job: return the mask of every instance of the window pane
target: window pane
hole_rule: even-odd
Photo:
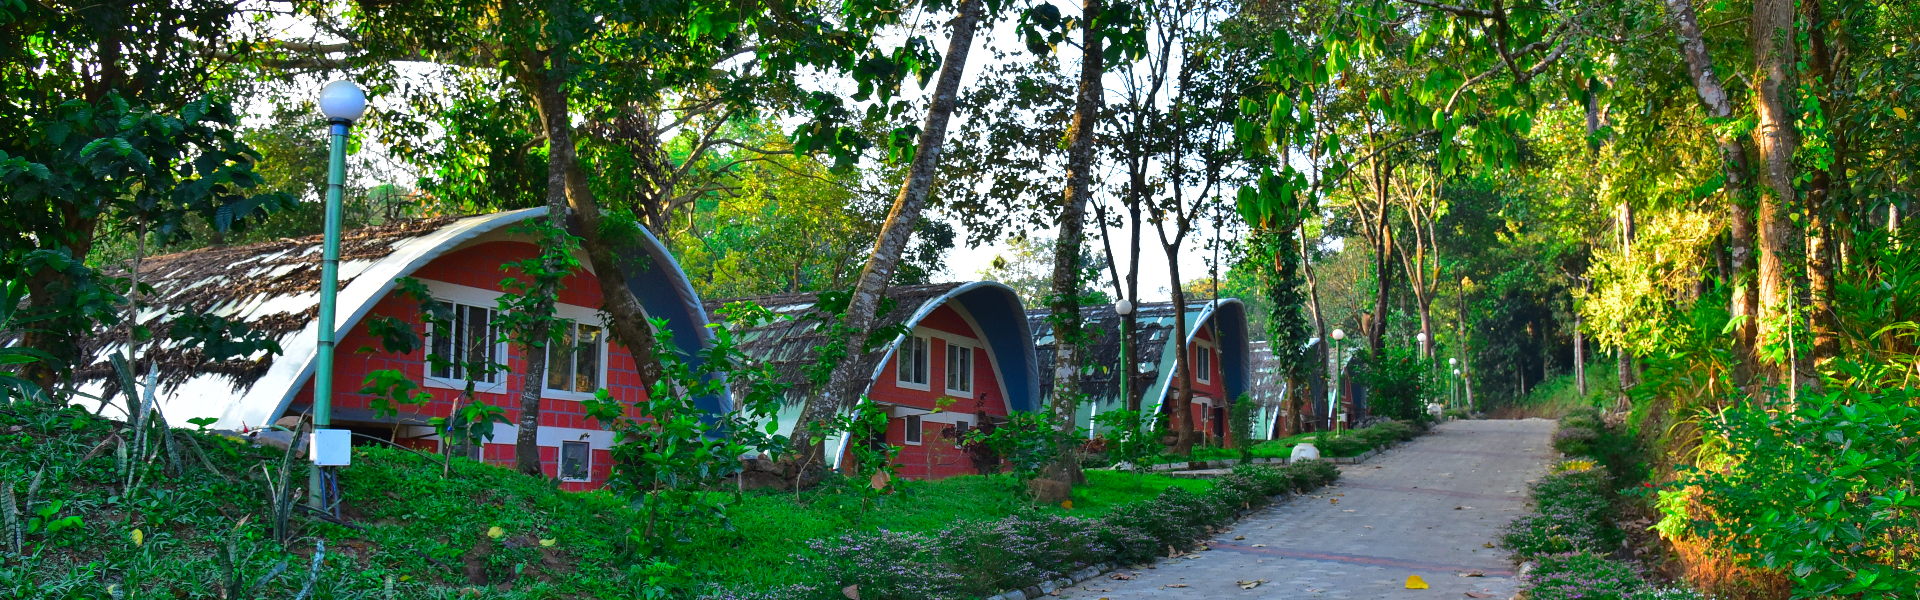
[[[562,442],[560,472],[561,478],[567,480],[585,480],[590,478],[590,445],[585,442]]]
[[[970,347],[961,347],[959,355],[959,367],[958,385],[956,389],[963,392],[970,392],[973,377],[971,360],[973,356],[973,349]]]
[[[600,355],[602,330],[598,327],[579,325],[575,351],[575,379],[573,391],[592,393],[600,387],[598,379],[601,359]]]
[[[917,443],[921,442],[921,417],[917,416],[909,416],[905,418],[905,441],[913,443]]]
[[[896,352],[896,378],[898,382],[905,383],[912,381],[913,364],[913,337]]]
[[[473,373],[466,375],[471,380],[487,383],[495,382],[497,374],[487,366],[495,363],[495,345],[492,338],[491,310],[482,307],[463,306],[461,311],[466,313],[463,325],[465,330],[462,341],[466,344],[465,360],[476,367]]]
[[[430,335],[431,343],[429,352],[447,361],[453,361],[458,359],[454,352],[455,344],[453,337],[454,327],[450,323],[436,322],[431,329]],[[434,366],[430,365],[430,376],[440,378],[453,378],[453,367],[449,364]],[[449,304],[442,302],[435,303],[444,309],[440,314],[446,314],[453,317]]]
[[[547,375],[546,388],[558,390],[570,390],[573,337],[573,324],[569,321],[558,321],[553,326],[558,328],[557,335],[547,341]]]
[[[929,380],[929,362],[930,358],[929,343],[926,337],[916,338],[915,383],[925,385]]]
[[[950,343],[946,344],[947,351],[946,370],[946,388],[950,390],[958,389],[959,373],[958,362],[961,350],[960,348]]]

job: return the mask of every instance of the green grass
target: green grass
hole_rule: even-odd
[[[1172,454],[1163,454],[1155,456],[1152,460],[1152,464],[1166,464],[1180,462],[1240,459],[1241,455],[1238,450],[1208,446],[1194,447],[1189,457]],[[1277,440],[1267,440],[1258,442],[1253,448],[1253,457],[1258,458],[1287,458],[1291,456],[1292,447],[1298,443],[1313,440],[1313,434],[1300,434]]]
[[[70,411],[0,406],[0,481],[9,482],[22,503],[33,474],[44,464],[48,469],[35,504],[22,514],[63,503],[55,517],[80,516],[81,526],[53,533],[28,534],[26,556],[11,557],[0,543],[0,597],[106,598],[103,582],[113,582],[126,598],[215,597],[214,580],[234,575],[250,584],[284,562],[287,570],[246,597],[291,598],[304,584],[315,542],[325,540],[328,554],[314,597],[382,599],[390,577],[400,598],[453,598],[471,586],[481,598],[618,598],[635,596],[648,574],[627,568],[644,562],[627,539],[645,521],[625,500],[607,492],[561,492],[551,482],[470,461],[454,460],[450,477],[442,477],[438,461],[393,448],[357,448],[342,478],[348,527],[293,517],[293,540],[284,547],[271,539],[266,469],[279,466],[281,451],[227,438],[175,430],[204,447],[217,472],[206,469],[190,452],[176,476],[153,470],[138,488],[126,493],[111,444],[81,460],[115,435],[131,441],[126,426]],[[876,499],[860,494],[842,479],[803,492],[749,491],[733,502],[728,523],[704,522],[680,531],[672,558],[680,580],[771,588],[800,580],[790,560],[814,539],[875,528],[933,533],[960,519],[994,519],[1025,510],[1095,516],[1124,504],[1154,497],[1171,486],[1203,492],[1212,482],[1108,472],[1089,472],[1089,483],[1074,490],[1072,508],[1032,505],[1010,476],[970,476],[905,484],[901,493]],[[225,569],[215,554],[230,543],[237,550],[234,570]],[[467,572],[483,573],[493,586],[468,584]],[[294,486],[304,486],[304,471],[295,460]],[[712,498],[733,501],[735,494],[715,491]],[[135,529],[141,530],[142,545],[131,541]]]

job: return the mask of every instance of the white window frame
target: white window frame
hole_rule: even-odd
[[[562,482],[588,482],[592,481],[593,451],[593,445],[586,441],[561,441],[557,458],[556,475]],[[567,468],[566,452],[567,446],[575,444],[582,446],[586,448],[584,471],[586,476],[578,478],[566,477]]]
[[[917,446],[923,444],[924,430],[924,426],[923,421],[920,415],[909,415],[903,418],[904,426],[904,432],[903,439],[905,444]]]
[[[895,353],[896,378],[895,383],[898,387],[922,391],[931,391],[931,337],[924,335],[912,335],[905,338]],[[914,382],[914,376],[919,376],[922,380]]]
[[[972,399],[975,380],[975,365],[974,348],[970,345],[943,338],[946,351],[943,378],[944,393],[951,396]],[[956,362],[964,361],[965,378],[956,378],[954,373]],[[957,380],[965,389],[956,388],[951,385]]]
[[[1213,347],[1209,344],[1196,344],[1197,351],[1196,356],[1196,381],[1200,383],[1211,383],[1211,372],[1214,364]]]
[[[430,288],[433,292],[435,301],[447,303],[456,307],[465,306],[488,310],[490,333],[498,327],[493,324],[497,319],[497,311],[492,298],[482,299],[473,294],[461,293],[445,293],[441,290]],[[434,366],[429,360],[423,367],[423,382],[425,387],[429,387],[464,390],[470,381],[463,378],[433,376]],[[473,381],[475,393],[504,393],[511,370],[497,371],[498,382]],[[496,341],[493,349],[498,364],[509,366],[511,359],[507,342]],[[424,352],[432,353],[435,342],[435,327],[426,327]]]
[[[567,326],[576,328],[581,325],[600,328],[600,338],[596,345],[599,358],[594,377],[597,384],[596,389],[606,388],[610,350],[608,340],[610,333],[609,329],[603,325],[598,317],[587,319],[567,318],[580,315],[567,313],[577,313],[578,311],[565,309],[578,307],[556,304],[555,311],[557,317],[562,317]],[[550,383],[548,372],[539,373],[542,387],[542,396],[546,398],[577,400],[586,400],[594,397],[594,391],[583,392],[547,387]],[[551,347],[547,351],[551,361]]]

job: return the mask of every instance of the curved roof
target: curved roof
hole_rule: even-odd
[[[911,329],[942,305],[954,304],[978,326],[997,367],[1010,410],[1032,411],[1040,408],[1040,375],[1025,311],[1015,291],[999,282],[978,282],[901,286],[889,287],[885,297],[894,301],[894,309],[880,316],[875,326],[902,324]],[[806,398],[814,392],[804,370],[813,364],[814,348],[827,341],[818,319],[802,318],[815,313],[816,293],[803,293],[710,301],[705,305],[711,315],[727,303],[747,299],[774,312],[795,317],[740,332],[736,337],[743,352],[771,364],[783,382],[790,384],[786,406],[779,418],[781,431],[790,431]],[[871,373],[869,384],[880,376],[904,336],[894,338],[879,351],[856,358],[862,371]]]
[[[252,245],[201,249],[143,260],[139,277],[154,288],[141,319],[163,332],[170,315],[181,310],[215,315],[246,325],[280,343],[283,354],[209,364],[197,359],[200,350],[163,346],[145,351],[135,370],[142,371],[157,362],[164,382],[156,398],[169,422],[184,427],[188,418],[217,417],[216,429],[258,426],[277,420],[313,375],[318,337],[317,315],[321,235]],[[466,217],[444,217],[400,222],[343,232],[340,249],[337,339],[342,339],[403,278],[447,253],[487,241],[518,238],[509,227],[545,213],[545,207]],[[666,318],[682,351],[692,355],[711,338],[697,295],[664,246],[644,230],[630,253],[638,259],[622,266],[648,315]],[[88,393],[115,392],[107,357],[124,349],[130,333],[125,325],[98,336],[85,350],[96,362],[76,373]],[[712,410],[724,405],[723,399],[708,399]]]
[[[1180,338],[1189,344],[1203,327],[1218,326],[1224,389],[1230,400],[1248,390],[1251,380],[1248,322],[1244,303],[1234,298],[1189,303],[1185,309],[1189,328]],[[1176,360],[1176,345],[1167,343],[1173,338],[1176,323],[1175,306],[1170,302],[1140,304],[1135,310],[1140,357],[1135,358],[1142,385],[1142,409],[1149,412],[1157,411],[1167,395]],[[1101,411],[1125,408],[1120,393],[1119,361],[1120,353],[1119,318],[1112,305],[1082,306],[1083,316],[1096,335],[1088,348],[1088,364],[1097,365],[1093,372],[1081,377],[1081,392],[1091,398],[1091,411]],[[1035,335],[1035,346],[1044,364],[1051,364],[1054,342],[1048,309],[1034,309],[1027,314]],[[1050,397],[1052,383],[1050,379],[1040,382],[1046,396]],[[1090,411],[1082,411],[1082,419],[1090,419]]]

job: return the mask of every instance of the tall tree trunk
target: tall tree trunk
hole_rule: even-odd
[[[1128,410],[1139,412],[1142,408],[1143,389],[1145,382],[1138,367],[1141,361],[1138,338],[1138,300],[1141,230],[1141,204],[1137,201],[1130,205],[1130,231],[1129,270],[1126,277],[1127,297],[1134,301],[1135,310],[1122,317],[1123,344],[1131,363],[1123,366],[1129,381],[1127,403]]]
[[[965,0],[960,6],[946,56],[941,69],[913,161],[874,246],[873,252],[857,279],[842,323],[851,330],[842,359],[832,372],[827,388],[809,396],[791,436],[791,447],[802,464],[821,465],[825,459],[823,444],[808,432],[808,424],[825,422],[855,398],[869,374],[860,372],[858,359],[863,353],[863,343],[872,327],[878,306],[897,267],[935,180],[949,121],[955,105],[959,84],[969,55],[977,25],[983,16],[983,0]]]
[[[1177,435],[1173,453],[1183,456],[1189,455],[1197,437],[1191,413],[1194,374],[1190,356],[1191,350],[1186,343],[1189,324],[1187,316],[1187,300],[1178,266],[1179,236],[1172,244],[1163,243],[1169,262],[1172,301],[1174,305],[1175,325],[1174,331],[1169,334],[1168,344],[1177,348],[1175,369],[1178,385],[1172,396],[1172,404],[1166,407],[1169,413],[1170,423]]]
[[[1386,212],[1390,193],[1388,183],[1392,176],[1392,164],[1376,157],[1373,161],[1375,215],[1374,234],[1371,240],[1374,244],[1376,284],[1373,312],[1366,325],[1366,337],[1370,354],[1376,361],[1383,351],[1392,278],[1392,259],[1393,251],[1392,232]]]
[[[1752,194],[1749,177],[1751,167],[1744,142],[1735,135],[1717,135],[1716,143],[1720,152],[1730,222],[1728,250],[1731,270],[1723,283],[1731,287],[1730,316],[1738,322],[1734,332],[1737,359],[1744,369],[1750,371],[1757,329],[1757,295],[1751,280],[1752,272],[1753,215],[1749,205]],[[1715,71],[1712,57],[1707,49],[1692,0],[1666,0],[1677,25],[1679,43],[1694,89],[1713,119],[1731,119],[1734,113],[1731,99]]]
[[[1756,63],[1755,107],[1758,119],[1755,139],[1764,167],[1765,192],[1759,195],[1756,214],[1759,252],[1758,261],[1758,305],[1759,337],[1762,342],[1787,343],[1786,335],[1792,331],[1788,302],[1793,291],[1788,272],[1795,234],[1789,218],[1797,198],[1793,157],[1799,142],[1789,108],[1795,88],[1793,78],[1797,52],[1794,38],[1795,0],[1755,0],[1751,18],[1749,43]]]
[[[552,63],[543,66],[540,55],[522,59],[519,75],[525,85],[533,92],[536,108],[551,144],[548,159],[546,201],[548,211],[546,221],[560,235],[547,235],[540,240],[544,268],[551,272],[559,267],[554,257],[567,249],[563,237],[568,206],[567,174],[572,153],[559,148],[561,142],[571,146],[571,117],[565,84],[564,50],[556,50],[548,58]],[[516,469],[525,475],[543,476],[537,441],[552,321],[557,293],[557,277],[536,277],[535,286],[530,290],[535,322],[520,343],[527,367],[522,379],[515,451]]]
[[[1074,113],[1068,134],[1067,161],[1067,179],[1058,223],[1060,230],[1055,247],[1051,309],[1057,341],[1053,374],[1055,392],[1052,398],[1051,419],[1063,442],[1052,478],[1072,484],[1080,478],[1077,460],[1064,446],[1072,437],[1064,434],[1074,428],[1078,396],[1062,390],[1075,390],[1081,358],[1077,345],[1068,341],[1080,338],[1078,294],[1081,246],[1083,242],[1085,207],[1091,192],[1091,174],[1097,122],[1104,92],[1101,78],[1105,70],[1102,39],[1096,29],[1089,27],[1082,30],[1082,60]],[[1103,7],[1103,0],[1084,0],[1083,15],[1087,22],[1097,22]]]
[[[1813,341],[1807,367],[1816,366],[1837,355],[1839,342],[1834,307],[1834,278],[1833,217],[1842,213],[1835,207],[1835,172],[1844,172],[1840,160],[1843,149],[1838,139],[1838,128],[1834,128],[1827,145],[1833,153],[1833,162],[1824,168],[1816,168],[1809,177],[1806,212],[1808,216],[1806,250],[1810,297],[1810,323]],[[1826,93],[1835,84],[1832,57],[1827,41],[1821,0],[1800,0],[1808,24],[1809,44],[1808,68],[1818,100],[1832,123],[1836,111],[1832,101],[1838,95]]]

